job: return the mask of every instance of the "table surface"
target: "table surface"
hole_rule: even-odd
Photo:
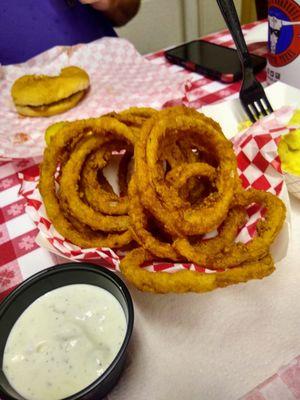
[[[28,173],[37,169],[38,159],[23,159],[14,161],[0,162],[0,299],[2,299],[22,281],[37,272],[62,261],[59,257],[38,246],[35,240],[38,230],[25,212],[25,199],[19,195],[20,183],[18,177],[19,172]],[[167,63],[163,55],[163,51],[145,56],[150,62],[167,66],[174,72],[183,72],[189,76],[191,84],[185,99],[174,99],[170,101],[170,105],[186,103],[190,106],[198,109],[202,106],[226,99],[238,97],[240,82],[225,84],[211,80],[195,73],[184,71],[179,67]],[[249,400],[273,400],[300,399],[300,356],[291,352],[290,363],[285,367],[281,367],[277,373],[265,381],[243,398]],[[291,200],[292,237],[300,239],[300,202],[292,198]],[[222,31],[215,34],[209,35],[205,39],[218,44],[234,47],[231,37],[227,31]],[[250,51],[263,56],[266,52],[266,46],[262,43],[249,45]],[[292,250],[295,263],[299,257],[299,251],[295,245]],[[255,376],[253,387],[261,382],[266,376]],[[266,79],[266,74],[263,70],[258,76],[263,83]],[[244,27],[245,32],[253,27],[258,23],[253,23]]]

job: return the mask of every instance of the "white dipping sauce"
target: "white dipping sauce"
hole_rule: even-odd
[[[99,377],[109,366],[119,351],[124,339],[126,330],[126,320],[124,312],[120,304],[114,296],[107,291],[96,286],[83,284],[77,284],[62,287],[49,292],[39,298],[28,307],[18,319],[9,335],[4,352],[3,365],[4,372],[11,385],[20,395],[29,400],[58,400],[71,395],[85,388]]]

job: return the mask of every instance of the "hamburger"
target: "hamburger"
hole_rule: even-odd
[[[46,117],[62,113],[76,106],[85,95],[90,85],[89,76],[83,69],[75,66],[71,66],[63,68],[58,76],[36,75],[25,75],[17,79],[14,83],[11,89],[11,94],[18,113],[23,116],[38,117]]]

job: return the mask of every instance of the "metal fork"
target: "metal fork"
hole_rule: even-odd
[[[273,110],[269,102],[262,86],[257,80],[254,75],[252,61],[244,38],[239,20],[233,0],[217,0],[217,2],[230,32],[235,43],[240,61],[242,65],[243,79],[239,97],[245,111],[252,122],[257,121],[263,114],[264,116],[273,112]]]

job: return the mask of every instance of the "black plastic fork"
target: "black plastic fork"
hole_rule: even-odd
[[[245,111],[252,122],[256,121],[263,115],[267,115],[273,112],[273,110],[269,102],[262,86],[257,80],[254,75],[252,61],[244,38],[239,20],[233,0],[217,0],[220,9],[230,32],[235,43],[240,61],[242,65],[243,79],[240,91],[240,100]]]

